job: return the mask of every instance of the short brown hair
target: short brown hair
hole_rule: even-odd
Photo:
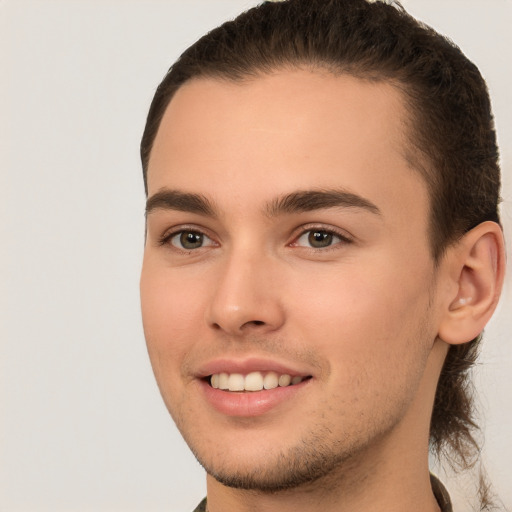
[[[145,184],[152,145],[165,110],[177,89],[191,78],[208,77],[239,81],[280,69],[304,67],[325,69],[335,74],[347,74],[366,80],[389,82],[401,90],[409,109],[409,156],[413,167],[421,173],[428,187],[431,206],[429,234],[433,259],[439,261],[445,248],[481,222],[489,220],[499,223],[498,209],[500,182],[497,144],[487,87],[479,71],[452,42],[412,17],[398,4],[392,6],[380,1],[370,3],[366,0],[287,0],[280,2],[265,2],[211,31],[186,50],[170,69],[158,88],[151,105],[141,144],[141,154]],[[469,371],[476,360],[480,336],[468,343],[450,348],[438,385],[432,417],[430,436],[431,449],[437,454],[449,453],[454,466],[468,468],[476,459],[479,447],[473,435],[476,428]]]

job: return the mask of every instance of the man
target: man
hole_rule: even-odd
[[[293,0],[262,4],[204,36],[181,56],[158,88],[150,110],[141,148],[147,196],[147,235],[141,283],[143,321],[149,353],[162,396],[181,433],[207,473],[207,499],[196,509],[213,511],[426,511],[451,510],[448,494],[428,469],[429,446],[437,453],[449,452],[454,465],[470,466],[477,452],[467,372],[475,360],[480,336],[498,301],[504,274],[503,239],[497,212],[500,182],[496,143],[487,89],[477,69],[453,45],[394,6],[363,0]]]

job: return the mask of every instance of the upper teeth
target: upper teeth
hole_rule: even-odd
[[[232,391],[260,391],[264,389],[274,389],[279,386],[283,387],[300,383],[304,378],[300,376],[296,376],[292,377],[287,374],[278,375],[274,372],[264,373],[257,371],[245,375],[237,373],[230,374],[226,373],[213,374],[209,380],[213,388]]]

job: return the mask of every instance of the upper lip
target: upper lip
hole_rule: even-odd
[[[286,374],[292,376],[300,376],[304,377],[312,375],[306,370],[297,368],[297,367],[271,359],[261,358],[248,358],[244,359],[226,358],[219,358],[207,362],[200,367],[196,375],[200,378],[204,378],[216,374],[225,372],[230,374],[235,373],[239,373],[244,375],[255,371],[266,372],[273,371],[280,375]]]

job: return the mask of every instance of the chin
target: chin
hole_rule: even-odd
[[[266,493],[274,493],[307,486],[331,475],[337,478],[349,467],[352,454],[352,449],[343,449],[338,445],[338,451],[334,450],[332,444],[325,440],[325,436],[316,435],[314,439],[302,440],[293,447],[278,450],[273,447],[266,447],[262,444],[255,444],[255,449],[251,451],[245,449],[241,453],[233,452],[213,455],[211,452],[207,454],[198,453],[191,447],[194,454],[199,462],[210,476],[220,483],[228,487]]]

